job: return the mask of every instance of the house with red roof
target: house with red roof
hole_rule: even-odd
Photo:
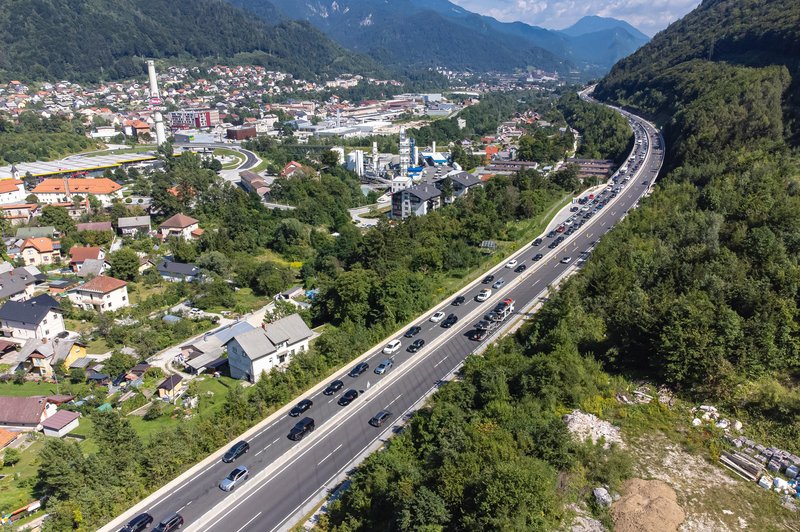
[[[302,169],[302,164],[293,160],[286,164],[283,169],[280,175],[283,177],[289,177],[297,171]]]
[[[101,248],[97,246],[75,246],[70,249],[70,266],[73,272],[79,272],[86,260],[104,260],[105,256],[105,251]]]
[[[159,234],[162,239],[166,239],[170,237],[176,237],[188,240],[199,238],[203,234],[203,230],[199,226],[198,220],[184,214],[180,213],[165,220],[159,227]]]
[[[20,254],[25,265],[31,265],[35,266],[46,265],[51,265],[60,261],[60,256],[59,249],[54,241],[46,237],[39,237],[26,239],[20,247]]]
[[[66,294],[70,301],[77,306],[85,310],[93,310],[99,312],[111,312],[130,305],[126,282],[109,276],[100,275],[85,283],[69,290]]]

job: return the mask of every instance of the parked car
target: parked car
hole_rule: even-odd
[[[236,468],[226,477],[219,483],[219,488],[225,492],[229,492],[234,490],[236,486],[240,484],[249,477],[249,472],[247,468],[243,466],[240,466]]]
[[[424,346],[425,342],[423,339],[418,339],[413,342],[412,342],[407,349],[408,352],[413,353],[417,352],[420,349]]]
[[[539,253],[540,254],[537,254],[531,259],[535,262],[540,260],[543,258],[543,254]]]
[[[463,296],[458,296],[453,300],[452,305],[455,306],[459,306],[463,304],[466,300],[467,299]]]
[[[391,417],[392,413],[387,410],[381,410],[374,416],[369,420],[369,424],[375,427],[380,427],[387,419]]]
[[[221,460],[226,463],[230,463],[234,461],[243,454],[247,453],[250,447],[248,442],[242,440],[234,444],[225,454]]]
[[[313,404],[312,400],[307,399],[303,399],[289,412],[289,416],[293,417],[297,417],[301,414],[307,411]]]
[[[401,347],[401,341],[396,339],[389,342],[383,349],[383,354],[391,355],[397,352]]]
[[[380,375],[384,374],[390,369],[391,369],[393,365],[393,361],[390,359],[385,359],[375,368],[374,373]]]
[[[451,313],[441,324],[441,327],[445,328],[449,328],[453,326],[458,320],[458,316],[455,316],[457,315]]]
[[[492,290],[487,288],[488,289],[482,289],[478,294],[475,299],[479,302],[483,302],[487,300],[492,294]]]
[[[496,281],[495,282],[492,286],[493,289],[498,289],[502,287],[505,283],[505,279],[501,278]]]
[[[182,527],[184,523],[183,517],[176,513],[174,514],[158,523],[158,524],[154,530],[154,532],[172,532]]]
[[[494,280],[494,275],[488,275],[482,280],[482,284],[488,284],[493,282]]]
[[[342,395],[338,401],[339,406],[346,406],[350,404],[354,399],[358,397],[359,393],[355,389],[350,389]]]
[[[119,532],[140,532],[150,527],[154,520],[152,516],[148,513],[143,513],[136,516],[129,521]]]
[[[527,268],[528,267],[524,264],[522,264],[516,267],[514,271],[516,273],[520,273],[526,270]]]
[[[505,268],[511,269],[515,267],[516,266],[518,262],[516,259],[512,259],[505,264]]]
[[[322,393],[329,396],[340,390],[344,384],[342,380],[336,380],[331,382],[328,386]]]
[[[429,321],[433,323],[437,323],[441,321],[445,318],[446,314],[442,311],[438,311],[430,317]]]
[[[421,327],[417,326],[412,326],[404,335],[405,338],[411,338],[417,334],[421,331]]]
[[[361,362],[352,368],[348,375],[353,378],[356,378],[366,371],[369,367],[369,364],[365,362]]]
[[[294,441],[299,441],[303,439],[306,435],[312,432],[315,428],[315,423],[312,418],[306,417],[299,421],[291,430],[288,436],[288,438]]]

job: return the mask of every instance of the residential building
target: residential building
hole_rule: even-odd
[[[86,259],[76,274],[81,278],[88,279],[102,275],[110,269],[110,264],[104,259]]]
[[[0,205],[0,217],[9,221],[12,226],[21,224],[30,223],[33,218],[38,212],[39,207],[38,204],[32,203],[16,203],[14,204]]]
[[[291,161],[285,165],[280,175],[283,177],[289,177],[295,172],[302,169],[302,164],[295,161]]]
[[[106,207],[111,206],[113,199],[122,199],[121,186],[109,178],[52,178],[44,180],[32,190],[40,203],[53,204],[70,201],[76,196],[80,196],[86,199],[90,195],[94,196]]]
[[[293,355],[307,350],[313,333],[298,314],[294,314],[267,325],[239,334],[227,342],[229,368],[231,377],[256,382],[264,372],[268,373],[274,368],[281,368],[288,364]]]
[[[80,413],[66,410],[59,410],[41,423],[44,435],[47,436],[61,438],[78,427],[79,423]]]
[[[159,385],[157,389],[158,396],[163,400],[172,402],[183,392],[186,385],[183,381],[183,377],[179,375],[171,375]]]
[[[253,192],[263,198],[267,198],[271,191],[271,186],[274,181],[274,177],[268,176],[262,176],[254,172],[246,170],[239,172],[241,186],[249,192]]]
[[[24,429],[35,429],[46,419],[56,411],[56,405],[48,403],[47,397],[41,396],[22,397],[0,396],[0,426]]]
[[[24,203],[27,196],[24,187],[23,181],[18,179],[2,179],[0,182],[0,204],[17,204]]]
[[[9,271],[0,272],[0,300],[5,300],[24,301],[33,297],[34,288],[38,281],[35,276],[31,274],[23,267],[19,267]]]
[[[59,336],[47,341],[36,339],[29,339],[21,347],[17,355],[18,365],[13,371],[22,371],[35,374],[43,378],[52,378],[55,368],[62,362],[67,368],[76,361],[86,356],[86,347],[79,339],[77,335],[62,338]]]
[[[129,306],[129,302],[126,282],[109,276],[100,275],[68,291],[66,296],[76,305],[85,310],[93,310],[99,312],[105,312],[114,311]]]
[[[196,265],[189,263],[183,263],[175,262],[164,259],[158,263],[157,270],[163,279],[172,282],[193,282],[199,280],[200,274],[200,270]]]
[[[20,247],[20,255],[25,265],[44,266],[55,264],[60,261],[60,247],[52,239],[45,237],[26,239]]]
[[[171,217],[162,223],[159,227],[160,235],[162,239],[166,239],[170,237],[177,237],[189,240],[200,237],[203,231],[199,227],[199,221],[187,215],[180,213]]]
[[[15,301],[7,301],[0,309],[0,330],[4,336],[20,339],[47,339],[54,338],[65,329],[62,312],[57,301],[48,295],[43,294],[23,302]]]
[[[170,112],[167,117],[170,125],[173,129],[202,128],[209,128],[215,126],[220,123],[220,115],[218,109],[186,109],[184,110]]]
[[[417,185],[395,192],[392,196],[392,218],[403,219],[412,215],[422,216],[441,207],[443,203],[451,203],[454,199],[467,194],[470,189],[476,186],[482,186],[483,182],[478,177],[466,172],[458,172],[454,171],[447,174],[442,178],[436,180],[431,183]],[[446,179],[451,181],[452,195],[448,198],[443,198],[441,190]]]
[[[132,217],[123,217],[118,219],[117,224],[120,235],[134,237],[141,234],[146,235],[151,232],[151,220],[150,216],[136,216]]]
[[[105,260],[105,251],[101,248],[97,246],[75,246],[70,249],[70,266],[73,272],[80,272],[83,265],[86,260]]]

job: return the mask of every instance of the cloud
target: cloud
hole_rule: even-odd
[[[494,17],[502,21],[521,21],[546,28],[559,29],[567,27],[585,15],[597,15],[625,20],[648,35],[653,35],[697,6],[701,0],[451,0],[455,3],[469,10]]]

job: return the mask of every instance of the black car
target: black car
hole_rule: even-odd
[[[244,441],[239,441],[230,448],[225,454],[221,460],[226,463],[231,463],[243,454],[249,451],[250,446],[248,442]]]
[[[149,513],[143,513],[138,515],[129,521],[119,532],[139,532],[146,529],[153,523],[154,519]]]
[[[335,380],[329,384],[327,388],[322,393],[329,396],[340,390],[344,385],[343,381],[339,380]]]
[[[341,396],[338,402],[339,406],[346,406],[350,404],[354,399],[358,397],[358,391],[354,390],[355,389],[350,389]]]
[[[361,362],[351,369],[348,375],[353,378],[355,378],[359,376],[363,373],[369,368],[369,364],[365,362]]]
[[[405,338],[411,338],[417,334],[421,331],[421,327],[417,326],[412,326],[404,335]]]
[[[294,441],[299,441],[303,439],[306,435],[312,432],[315,428],[315,423],[312,418],[306,417],[299,421],[291,430],[288,436],[288,438]]]
[[[552,230],[546,235],[548,239],[549,238],[554,238],[557,234],[558,233],[554,230]]]
[[[514,272],[519,273],[520,273],[526,270],[527,266],[524,264],[522,264],[515,268]]]
[[[494,280],[494,276],[492,275],[488,275],[482,280],[482,284],[488,284],[493,282]]]
[[[425,342],[423,339],[417,339],[408,346],[407,351],[411,353],[415,353],[416,352],[424,346]]]
[[[307,399],[303,399],[289,412],[289,416],[294,417],[298,417],[302,413],[306,412],[313,404],[312,400]]]
[[[542,239],[540,238],[538,238],[534,240],[532,244],[533,246],[537,246],[541,245],[542,241]]]
[[[558,242],[556,241],[552,241],[548,246],[549,249],[554,249],[558,246]]]
[[[451,313],[446,319],[442,322],[441,327],[445,328],[449,328],[455,324],[458,320],[458,316],[455,316],[457,315]]]
[[[459,296],[455,298],[452,303],[453,306],[459,306],[463,304],[465,302],[466,298],[463,296]]]
[[[154,530],[154,532],[172,532],[182,527],[184,523],[183,517],[176,513],[164,520],[159,523]]]
[[[531,259],[535,262],[540,260],[543,258],[543,254],[539,253],[538,253]]]
[[[369,420],[369,424],[375,427],[379,427],[393,414],[386,410],[382,410]]]

